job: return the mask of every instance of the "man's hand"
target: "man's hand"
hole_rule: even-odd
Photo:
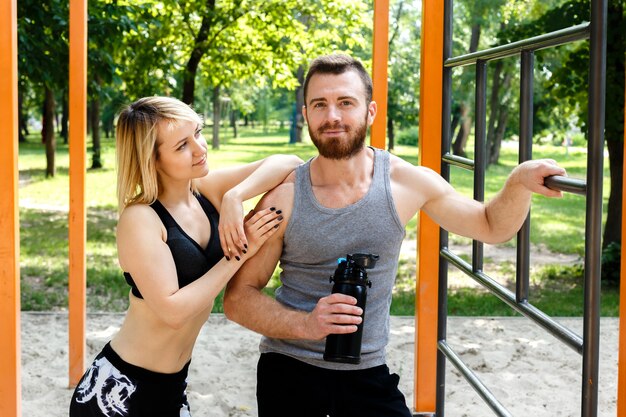
[[[533,160],[524,162],[514,169],[511,174],[508,181],[512,185],[518,183],[530,191],[536,193],[549,197],[562,197],[562,192],[558,190],[553,190],[545,186],[545,178],[553,175],[563,176],[567,175],[565,169],[557,165],[556,161],[549,159],[542,159],[538,160]]]
[[[353,297],[344,294],[336,293],[320,299],[312,312],[308,314],[305,320],[305,331],[308,339],[315,340],[320,340],[330,334],[345,334],[357,332],[357,325],[361,323],[363,311],[361,308],[356,306],[357,300]]]

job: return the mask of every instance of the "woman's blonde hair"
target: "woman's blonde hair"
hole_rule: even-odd
[[[202,124],[202,118],[188,105],[176,99],[168,97],[155,96],[142,98],[125,107],[119,115],[116,130],[117,182],[118,209],[120,213],[127,205],[142,203],[151,204],[157,199],[159,192],[159,181],[155,163],[158,159],[157,124],[163,120],[173,123],[180,121],[190,121]],[[195,185],[192,180],[192,191],[197,192]]]

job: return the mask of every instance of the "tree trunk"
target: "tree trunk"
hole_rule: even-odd
[[[491,163],[492,157],[492,151],[494,147],[496,120],[500,113],[499,97],[500,85],[500,76],[503,65],[502,60],[498,60],[495,65],[493,73],[491,93],[489,104],[490,113],[488,122],[486,142],[487,154],[486,156],[487,166]]]
[[[304,107],[304,68],[301,64],[296,75],[298,78],[298,82],[300,85],[296,90],[296,108],[294,112],[295,125],[294,128],[295,130],[294,143],[302,143],[302,129],[304,126],[304,116],[302,116],[302,107]]]
[[[461,122],[459,132],[453,144],[453,154],[466,157],[465,148],[472,124],[472,119],[468,117],[469,113],[468,105],[465,104],[461,104]],[[469,53],[477,52],[481,33],[481,28],[480,24],[473,24],[471,30],[471,35],[469,49]],[[467,69],[463,70],[467,72]]]
[[[471,128],[472,122],[471,118],[469,116],[469,106],[463,103],[460,107],[460,115],[461,121],[458,133],[456,138],[452,146],[454,154],[460,156],[465,157],[466,155],[465,151],[464,151]]]
[[[113,127],[114,129],[113,123],[114,119],[110,117],[104,117],[102,121],[102,126],[104,131],[105,137],[105,138],[109,138],[112,137]]]
[[[611,138],[607,138],[606,142],[608,150],[610,175],[610,192],[607,209],[607,216],[603,235],[602,246],[604,249],[612,242],[621,243],[622,192],[623,176],[623,141]]]
[[[91,102],[91,114],[92,136],[92,164],[91,168],[94,169],[102,168],[101,155],[100,127],[100,102],[97,92],[95,96]]]
[[[451,108],[453,108],[452,113],[452,117],[450,131],[450,135],[449,140],[451,144],[453,139],[456,129],[459,124],[461,116],[460,113],[460,106],[456,105],[455,105]]]
[[[502,140],[503,140],[508,120],[508,115],[509,111],[508,104],[508,100],[500,102],[496,94],[495,99],[492,95],[492,106],[495,102],[496,110],[492,110],[492,115],[490,119],[490,131],[492,120],[497,117],[497,125],[491,139],[488,134],[487,145],[487,165],[498,163]],[[509,91],[512,79],[512,75],[511,71],[506,71],[501,86],[504,91]]]
[[[238,137],[237,124],[237,116],[236,112],[238,112],[234,109],[232,109],[231,112],[230,123],[231,121],[231,126],[233,130],[233,138],[237,138]]]
[[[23,89],[19,87],[18,92],[18,118],[19,122],[18,135],[18,142],[26,142],[26,135],[28,135],[27,124],[27,118],[23,112]]]
[[[45,94],[43,110],[43,115],[42,138],[45,144],[46,154],[46,177],[53,177],[55,174],[55,150],[56,146],[54,128],[54,110],[55,104],[54,95],[52,91],[49,87],[45,87]]]
[[[494,139],[488,152],[490,155],[487,164],[497,164],[499,160],[499,156],[501,148],[501,144],[505,133],[508,120],[508,107],[505,103],[499,107],[498,124],[496,130]]]
[[[388,141],[388,151],[392,151],[394,149],[395,145],[395,136],[393,119],[389,116],[387,120]]]
[[[475,23],[477,24],[472,25],[471,32],[470,44],[469,48],[469,52],[472,53],[477,51],[479,43],[481,32],[481,27],[479,23]]]
[[[64,144],[68,144],[68,124],[69,112],[68,101],[67,90],[65,90],[63,94],[62,105],[61,129],[61,135],[63,139]]]
[[[219,137],[220,117],[221,112],[220,95],[220,88],[221,87],[217,86],[213,88],[212,102],[213,100],[213,111],[212,148],[216,150],[219,149],[220,143]]]
[[[186,65],[183,76],[183,89],[182,102],[192,105],[194,103],[195,85],[195,80],[198,68],[202,58],[207,50],[207,46],[205,43],[208,39],[209,34],[212,24],[212,17],[215,6],[215,0],[206,0],[201,26],[194,40],[194,45],[189,59]]]
[[[612,243],[621,244],[622,212],[623,157],[624,119],[625,98],[623,93],[626,68],[624,64],[624,51],[626,40],[624,33],[624,27],[626,23],[624,19],[624,1],[609,1],[608,12],[609,19],[607,31],[607,39],[612,39],[607,44],[607,66],[606,71],[607,91],[617,91],[617,94],[607,95],[607,106],[605,126],[605,136],[608,152],[610,175],[610,193],[608,202],[606,222],[604,228],[602,246],[604,252]],[[621,251],[617,250],[617,256],[611,256],[611,251],[607,251],[607,256],[603,261],[603,279],[619,286],[619,280],[623,279],[620,275],[620,262],[626,262],[620,255]]]

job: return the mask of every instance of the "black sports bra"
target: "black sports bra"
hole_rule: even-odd
[[[157,199],[151,206],[156,212],[166,228],[167,232],[167,239],[166,243],[170,248],[176,268],[178,279],[179,289],[198,279],[217,263],[223,256],[218,233],[219,214],[212,204],[203,196],[198,193],[197,198],[209,220],[211,228],[211,235],[206,248],[202,248],[198,243],[189,236],[185,232],[177,223],[164,206]],[[131,286],[133,295],[139,298],[143,298],[132,277],[128,272],[124,272],[125,281]]]

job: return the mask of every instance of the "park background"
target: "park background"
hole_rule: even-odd
[[[116,220],[114,127],[116,114],[123,105],[146,95],[170,95],[184,100],[205,117],[210,168],[252,161],[274,153],[294,153],[306,160],[315,154],[299,111],[302,104],[301,86],[307,63],[319,54],[341,51],[352,54],[371,68],[373,1],[212,0],[204,1],[89,1],[88,51],[89,125],[88,145],[91,162],[87,177],[87,311],[124,311],[128,303],[128,289],[117,263],[115,247]],[[67,116],[68,14],[67,1],[18,1],[20,227],[21,306],[24,311],[63,311],[67,309],[68,248],[67,225],[69,195]],[[567,169],[569,176],[584,179],[586,170],[586,118],[588,42],[580,42],[536,53],[533,158],[552,157]],[[534,304],[553,316],[582,316],[583,304],[584,198],[567,194],[559,200],[534,197],[531,235],[532,289]],[[620,251],[626,21],[624,0],[610,0],[608,13],[606,146],[604,204],[602,316],[617,316]],[[589,1],[575,0],[466,0],[454,2],[453,56],[564,28],[589,20]],[[390,6],[387,149],[413,163],[418,163],[420,1],[396,0]],[[488,70],[487,199],[496,193],[517,161],[519,91],[518,58],[490,62]],[[473,156],[473,69],[468,67],[453,72],[452,138],[454,154]],[[451,315],[511,315],[515,313],[473,283],[451,273],[449,307]],[[415,219],[409,223],[392,306],[392,314],[414,315],[415,275]],[[514,241],[486,249],[485,272],[505,284],[513,286],[515,262]],[[462,192],[471,196],[472,174],[453,170],[450,181]],[[451,242],[462,250],[470,246],[467,240],[451,235]],[[280,284],[274,278],[269,293]]]

